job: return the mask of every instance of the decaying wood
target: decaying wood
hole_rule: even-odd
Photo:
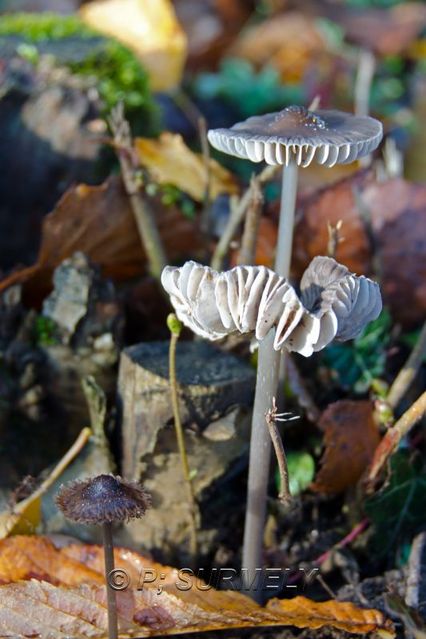
[[[139,527],[135,521],[129,529],[145,547],[175,548],[178,552],[187,535],[190,516],[173,425],[173,416],[168,375],[168,343],[140,343],[122,351],[119,370],[118,395],[122,443],[122,474],[128,478],[142,478],[146,489],[153,494],[154,507]],[[253,369],[231,355],[223,353],[204,342],[180,342],[177,347],[177,375],[179,391],[179,406],[185,433],[185,440],[195,493],[203,509],[202,492],[216,480],[224,477],[234,462],[247,451],[249,432],[247,414],[253,396],[255,375]]]

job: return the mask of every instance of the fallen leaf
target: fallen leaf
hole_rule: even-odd
[[[313,18],[294,11],[275,16],[245,30],[230,51],[231,55],[243,58],[251,62],[259,68],[267,64],[277,69],[284,82],[295,83],[300,82],[312,60],[318,60],[318,56],[326,50],[326,41],[318,29]]]
[[[141,164],[149,170],[154,180],[161,184],[172,184],[188,194],[196,201],[203,202],[208,178],[208,171],[202,155],[195,153],[189,149],[180,135],[165,132],[157,139],[139,138],[135,140],[135,147]],[[231,173],[211,158],[209,162],[210,182],[210,195],[213,200],[222,193],[235,194],[239,192],[237,182]]]
[[[187,44],[186,37],[175,15],[172,3],[168,0],[96,0],[89,4],[85,4],[80,10],[81,19],[95,29],[117,39],[134,51],[150,76],[151,86],[154,91],[166,91],[177,87],[180,83],[186,56]]]
[[[388,9],[368,8],[357,10],[343,7],[338,9],[337,15],[333,15],[344,29],[348,40],[367,49],[371,49],[380,56],[402,55],[415,38],[422,30],[426,24],[426,8],[417,2],[406,2]]]
[[[373,251],[379,267],[381,287],[385,303],[389,306],[395,319],[407,326],[423,321],[426,311],[426,240],[424,236],[426,221],[426,186],[409,182],[399,177],[381,182],[375,181],[371,173],[362,171],[314,194],[305,200],[299,208],[294,237],[293,266],[295,272],[299,277],[315,255],[326,254],[328,238],[327,222],[335,225],[339,219],[343,221],[341,233],[344,239],[337,247],[336,259],[347,266],[352,272],[374,275],[373,262]],[[371,238],[363,217],[367,217],[371,228]]]
[[[373,229],[376,238],[379,261],[382,291],[385,302],[390,308],[394,317],[407,327],[424,321],[426,314],[426,237],[424,231],[426,227],[426,185],[411,183],[399,178],[382,183],[369,184],[361,196],[362,200],[371,216]]]
[[[368,401],[360,401],[340,400],[328,406],[320,418],[319,426],[324,433],[325,450],[321,462],[321,467],[311,488],[318,493],[333,494],[339,493],[356,484],[371,461],[375,450],[380,440],[379,430],[374,420],[372,403]]]
[[[19,270],[4,278],[0,283],[0,292],[17,283],[25,283],[27,296],[36,302],[45,297],[52,288],[52,273],[61,262],[78,251],[85,253],[94,263],[99,264],[105,277],[110,277],[115,280],[123,280],[142,274],[145,264],[145,256],[131,209],[119,177],[112,177],[99,186],[78,185],[69,189],[60,200],[54,210],[44,219],[41,244],[37,261],[35,265]],[[193,223],[174,207],[158,207],[158,214],[156,219],[168,256],[172,260],[180,255],[189,254],[193,255],[196,248],[200,246],[200,238]]]
[[[232,628],[290,625],[301,628],[335,627],[349,632],[364,633],[379,631],[384,637],[394,637],[393,625],[377,610],[361,609],[351,603],[332,601],[318,603],[303,597],[286,600],[272,599],[266,608],[262,608],[244,595],[235,591],[215,591],[198,579],[186,575],[186,583],[181,580],[177,569],[160,565],[134,552],[118,548],[115,552],[116,567],[127,572],[129,586],[125,590],[117,591],[117,605],[121,637],[145,634],[156,636]],[[0,601],[0,626],[3,633],[25,637],[45,636],[47,626],[51,636],[104,637],[107,629],[106,592],[103,584],[103,551],[101,547],[73,544],[58,550],[48,538],[23,536],[9,538],[0,542]],[[141,583],[141,574],[146,576],[148,571],[155,573],[156,578],[152,580],[152,573]],[[31,615],[28,615],[28,600],[31,600]],[[190,587],[186,590],[177,588],[183,584]]]
[[[363,221],[359,213],[358,204],[354,195],[354,189],[363,191],[367,184],[373,182],[373,176],[365,171],[361,171],[332,185],[318,190],[303,201],[299,207],[294,234],[293,257],[293,267],[299,278],[315,255],[326,255],[328,240],[328,222],[334,227],[338,221],[342,219],[342,229],[341,234],[345,239],[338,244],[335,259],[344,264],[353,272],[367,274],[370,269],[371,252]]]

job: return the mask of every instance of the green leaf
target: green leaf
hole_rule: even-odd
[[[374,542],[379,554],[384,555],[408,538],[412,537],[418,529],[426,524],[426,470],[423,460],[418,456],[413,459],[409,450],[400,450],[391,458],[389,482],[376,494],[367,500],[365,504],[365,512],[374,525]]]
[[[313,458],[309,453],[297,451],[292,451],[287,454],[287,463],[288,467],[290,491],[291,495],[296,496],[302,492],[312,483],[315,472],[315,463]],[[276,478],[278,490],[280,488],[280,478],[278,472]]]
[[[265,67],[257,72],[248,61],[237,58],[227,58],[222,63],[218,73],[204,73],[199,75],[194,84],[194,90],[197,95],[205,99],[219,98],[232,106],[235,111],[239,113],[242,118],[276,109],[281,109],[288,104],[303,103],[304,99],[302,87],[295,85],[282,85],[278,71],[271,67]]]
[[[384,310],[379,317],[368,325],[360,336],[350,342],[342,343],[334,343],[325,350],[322,357],[325,364],[336,372],[339,382],[342,386],[351,388],[358,393],[365,393],[384,373],[386,361],[386,350],[390,340],[390,334],[392,322],[388,311]]]

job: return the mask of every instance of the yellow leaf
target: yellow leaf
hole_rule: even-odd
[[[139,138],[135,140],[135,147],[141,164],[149,170],[154,180],[161,184],[169,183],[176,186],[188,194],[197,201],[203,201],[208,177],[207,167],[201,154],[194,153],[188,148],[180,135],[166,132],[157,139]],[[210,159],[209,163],[210,181],[209,189],[211,199],[215,198],[221,193],[237,194],[238,190],[237,184],[233,175],[214,160]]]
[[[394,637],[393,625],[380,611],[360,608],[351,603],[336,601],[316,602],[304,597],[283,600],[273,599],[264,609],[238,591],[217,591],[186,571],[185,577],[175,568],[160,565],[148,558],[124,548],[115,548],[114,553],[116,574],[120,576],[119,586],[116,591],[120,636],[160,636],[232,628],[287,625],[313,629],[331,627],[362,634],[376,632],[387,638]],[[0,541],[0,597],[0,620],[6,620],[8,633],[15,636],[22,627],[22,616],[8,613],[24,610],[30,598],[32,614],[23,636],[37,636],[43,631],[39,621],[74,637],[106,636],[106,597],[103,574],[104,560],[102,547],[74,544],[58,549],[45,536],[18,537]],[[97,626],[95,634],[93,626],[86,623],[88,619]]]
[[[186,36],[177,19],[171,2],[167,0],[97,0],[81,7],[80,13],[82,20],[95,29],[117,39],[134,51],[149,74],[153,91],[166,91],[174,88],[180,83],[187,52],[187,43]]]

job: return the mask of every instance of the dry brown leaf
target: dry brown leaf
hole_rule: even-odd
[[[307,199],[300,208],[295,229],[293,267],[297,276],[301,275],[309,263],[316,255],[326,254],[328,237],[327,222],[335,225],[340,218],[343,222],[342,233],[344,240],[337,246],[336,259],[347,266],[351,271],[364,274],[373,274],[372,263],[372,239],[375,247],[381,278],[381,286],[385,302],[390,308],[395,319],[408,326],[423,321],[426,311],[426,242],[424,231],[426,224],[426,186],[408,182],[400,177],[377,183],[370,172],[360,172],[355,175],[319,191]],[[363,216],[369,218],[373,238],[368,235]]]
[[[53,212],[48,215],[43,222],[41,246],[36,264],[13,273],[0,282],[0,292],[13,284],[25,282],[31,299],[40,300],[50,291],[52,271],[65,259],[78,251],[82,251],[94,262],[101,266],[104,276],[120,281],[141,274],[145,265],[145,257],[129,202],[119,177],[112,177],[100,186],[78,185],[69,189],[60,200]],[[200,246],[200,238],[193,223],[186,218],[175,207],[159,208],[156,218],[168,257],[172,260],[180,255],[191,254]]]
[[[356,484],[371,461],[375,450],[380,441],[380,433],[373,416],[373,404],[368,401],[359,401],[341,400],[328,406],[320,418],[319,426],[324,432],[325,451],[321,461],[321,467],[311,488],[317,492],[328,494],[334,494],[339,493]]]
[[[187,45],[186,37],[175,15],[172,3],[168,0],[96,0],[89,4],[85,4],[80,10],[81,17],[87,24],[99,31],[116,38],[135,52],[149,73],[152,89],[156,91],[166,91],[174,88],[180,84],[186,57]]]
[[[344,28],[348,39],[358,45],[374,51],[379,55],[385,56],[392,55],[402,55],[426,24],[426,8],[417,2],[406,2],[389,9],[370,8],[357,11],[343,8],[338,8],[337,19]]]
[[[361,609],[350,603],[331,601],[318,603],[301,596],[291,600],[272,600],[264,609],[245,596],[235,591],[201,590],[202,582],[193,578],[189,590],[180,590],[175,584],[182,584],[177,569],[159,565],[146,558],[125,549],[115,549],[116,566],[127,573],[130,581],[127,590],[117,591],[120,637],[150,634],[154,636],[231,628],[290,625],[302,628],[320,628],[329,626],[356,633],[378,632],[385,637],[394,637],[393,625],[377,610]],[[25,637],[45,635],[48,627],[52,637],[72,636],[78,638],[105,636],[107,624],[105,587],[101,585],[103,566],[102,549],[97,546],[74,544],[58,550],[46,537],[11,537],[0,543],[0,603],[0,627],[3,633]],[[143,589],[139,589],[142,569],[156,571],[157,578],[150,583],[145,579]],[[28,615],[28,601],[31,601],[31,615]]]
[[[188,194],[195,200],[201,203],[204,199],[208,176],[208,172],[202,155],[195,153],[188,148],[181,135],[165,132],[157,139],[139,138],[134,141],[139,160],[150,172],[155,181],[161,184],[171,183]],[[233,175],[214,160],[210,159],[209,163],[210,179],[210,195],[213,200],[222,193],[235,194],[239,192],[237,183]]]
[[[318,59],[318,55],[326,49],[325,39],[316,27],[314,19],[297,12],[287,12],[281,15],[277,15],[245,30],[230,51],[232,55],[243,58],[251,62],[257,67],[261,67],[266,64],[274,66],[278,71],[285,82],[300,82],[308,66],[314,59]]]

